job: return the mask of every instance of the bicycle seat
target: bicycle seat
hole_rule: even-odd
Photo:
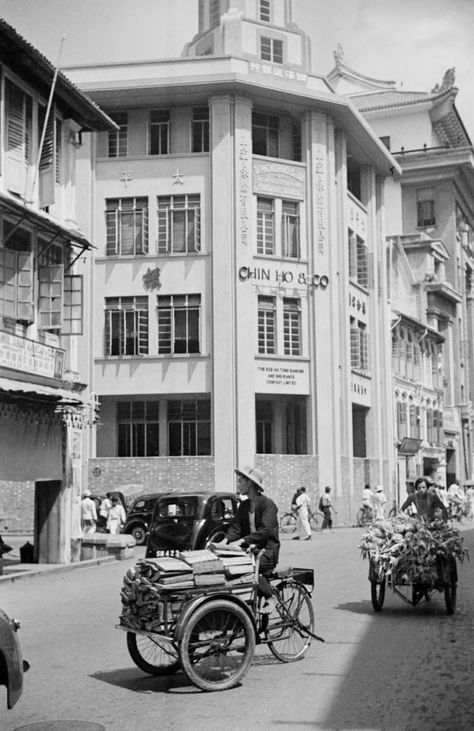
[[[290,577],[292,574],[292,568],[290,567],[287,567],[280,569],[273,572],[272,573],[268,578],[271,580],[272,579],[282,579]]]

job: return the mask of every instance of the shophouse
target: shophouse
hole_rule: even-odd
[[[472,448],[474,365],[473,271],[474,267],[474,156],[470,139],[455,106],[457,92],[454,69],[448,70],[442,81],[429,92],[405,91],[392,82],[365,77],[348,66],[340,48],[335,53],[336,65],[327,78],[336,90],[349,96],[402,167],[402,178],[386,186],[388,257],[392,264],[404,253],[411,265],[412,283],[400,301],[400,290],[391,293],[394,323],[393,357],[399,485],[421,474],[432,473],[436,480],[448,486],[456,478],[466,482],[472,479],[473,464]],[[404,315],[418,318],[410,327]],[[401,276],[401,271],[396,272],[392,265],[392,275]],[[423,375],[423,360],[427,365]]]
[[[390,359],[390,322],[385,251],[384,183],[399,173],[398,163],[349,101],[333,91],[325,79],[311,72],[309,38],[293,24],[289,0],[205,1],[199,3],[199,30],[179,59],[71,67],[66,73],[117,122],[118,131],[99,133],[89,149],[93,160],[92,198],[83,201],[82,222],[95,246],[92,272],[93,372],[91,387],[100,402],[100,426],[96,427],[95,456],[89,462],[89,483],[97,493],[119,485],[126,494],[167,489],[234,489],[234,466],[253,463],[263,470],[268,492],[285,509],[295,488],[304,484],[314,499],[325,484],[333,487],[340,522],[351,522],[365,481],[391,484],[394,467]],[[91,165],[83,146],[79,184],[89,184]]]
[[[77,226],[75,212],[75,155],[88,132],[115,128],[114,123],[40,54],[5,22],[0,20],[0,260],[0,505],[0,531],[35,531],[34,545],[37,559],[42,562],[67,562],[74,558],[80,531],[80,498],[82,483],[82,440],[84,427],[94,419],[84,394],[86,371],[77,345],[84,326],[82,305],[85,262],[92,245]]]

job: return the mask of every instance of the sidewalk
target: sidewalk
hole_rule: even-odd
[[[34,537],[30,534],[18,535],[10,535],[7,533],[3,533],[3,538],[6,544],[12,546],[13,550],[8,553],[3,555],[3,559],[0,559],[0,583],[5,582],[11,582],[40,575],[41,574],[66,571],[83,568],[100,564],[113,562],[117,560],[114,556],[109,556],[68,564],[48,564],[22,563],[20,556],[20,548],[28,542],[32,543]]]

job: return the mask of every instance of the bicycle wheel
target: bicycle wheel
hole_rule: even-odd
[[[292,513],[285,513],[282,517],[280,521],[280,529],[285,533],[292,533],[296,531],[297,520],[296,516]]]
[[[312,531],[316,531],[320,529],[319,521],[320,519],[320,514],[310,512],[309,517],[309,519],[310,527]]]
[[[228,689],[238,684],[247,671],[253,656],[255,644],[255,631],[249,616],[243,608],[231,601],[214,599],[198,607],[188,620],[179,647],[179,657],[183,670],[191,682],[205,691],[215,691]]]
[[[359,508],[356,514],[356,526],[361,527],[365,526],[365,511],[361,508]]]
[[[302,658],[311,643],[311,636],[306,630],[313,633],[314,623],[314,613],[310,596],[305,587],[297,582],[288,580],[281,583],[275,589],[278,599],[278,603],[270,618],[267,635],[271,638],[268,643],[269,649],[276,658],[283,662],[293,662]]]
[[[161,676],[175,673],[180,667],[176,651],[171,643],[166,642],[162,640],[156,640],[146,635],[127,632],[127,648],[132,659],[140,669],[149,674],[156,676]]]
[[[386,580],[384,579],[379,582],[375,581],[371,581],[371,598],[374,611],[378,612],[382,610],[384,602],[386,585]]]

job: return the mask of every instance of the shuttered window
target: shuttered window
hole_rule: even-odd
[[[105,354],[109,356],[126,355],[144,355],[148,353],[148,297],[119,297],[119,298],[106,298],[105,321]]]
[[[32,147],[33,125],[33,109],[32,98],[7,78],[5,85],[6,117],[5,133],[6,137],[6,181],[8,189],[20,195],[25,197],[28,167],[32,162],[33,152]]]
[[[120,199],[110,199],[106,201],[106,232],[107,236],[106,249],[107,256],[119,255],[124,256],[142,255],[148,253],[148,198],[122,198]]]
[[[162,355],[173,354],[183,354],[200,353],[200,318],[201,296],[197,294],[188,294],[184,295],[158,296],[157,301],[158,333],[158,353]]]
[[[162,254],[199,252],[201,247],[200,195],[183,195],[181,196],[162,196],[157,198],[158,214],[158,252]]]
[[[33,322],[34,316],[33,285],[33,257],[31,249],[31,236],[30,232],[20,228],[14,230],[14,226],[6,220],[3,225],[4,239],[5,243],[3,248],[0,248],[0,314],[18,321],[29,323]]]

